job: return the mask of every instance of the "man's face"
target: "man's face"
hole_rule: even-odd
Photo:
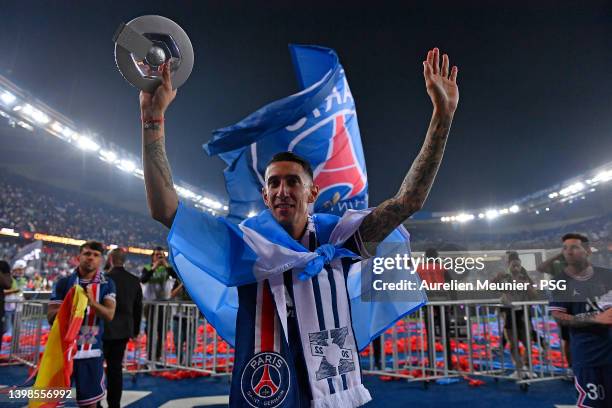
[[[158,262],[163,260],[165,256],[162,250],[154,250],[153,254],[152,255],[153,262]]]
[[[24,268],[14,268],[12,272],[14,277],[17,278],[24,276],[25,270]]]
[[[511,261],[510,261],[508,266],[511,273],[516,274],[520,272],[522,268],[522,265],[520,260],[513,260]]]
[[[287,161],[273,163],[267,167],[265,177],[265,185],[262,191],[263,199],[266,205],[271,211],[276,220],[284,227],[291,227],[296,226],[306,219],[308,212],[308,204],[314,203],[317,197],[319,190],[318,186],[314,185],[310,177],[299,163]]]
[[[83,248],[78,257],[80,270],[85,273],[90,273],[98,270],[103,260],[102,253],[99,251],[86,247]]]
[[[569,265],[578,266],[585,266],[588,262],[588,256],[590,255],[590,251],[585,247],[589,244],[584,244],[581,240],[577,239],[568,239],[563,242],[563,248],[562,250],[563,256]]]

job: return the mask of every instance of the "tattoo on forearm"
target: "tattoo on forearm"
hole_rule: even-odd
[[[360,230],[364,242],[378,243],[384,239],[389,233],[422,207],[428,195],[440,165],[451,124],[453,118],[433,118],[424,144],[403,181],[396,196],[382,203],[363,221]]]
[[[144,130],[147,131],[160,131],[161,129],[161,124],[157,122],[144,122],[143,127]]]
[[[147,159],[158,171],[163,181],[164,186],[169,189],[174,189],[171,172],[168,161],[165,149],[163,138],[160,138],[144,146],[144,151]]]
[[[600,312],[594,311],[592,312],[582,313],[577,315],[561,314],[556,315],[555,317],[560,324],[567,327],[571,327],[578,328],[590,326],[597,323],[594,320],[595,316]]]

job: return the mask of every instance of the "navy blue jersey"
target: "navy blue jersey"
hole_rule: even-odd
[[[598,301],[612,290],[612,271],[604,268],[594,267],[594,274],[590,279],[582,281],[574,279],[564,273],[558,278],[567,280],[567,288],[563,295],[554,294],[550,306],[550,311],[558,311],[573,315],[604,310]],[[612,365],[612,326],[595,324],[581,328],[570,327],[570,344],[573,368],[594,367]]]
[[[67,293],[75,285],[79,283],[85,290],[89,284],[94,284],[94,297],[98,303],[102,303],[106,299],[110,299],[115,302],[116,290],[114,282],[98,272],[92,280],[85,280],[80,278],[77,269],[70,275],[59,280],[55,286],[49,303],[61,305]],[[79,333],[77,339],[78,350],[74,358],[75,359],[98,357],[102,356],[102,339],[104,328],[104,322],[98,317],[93,309],[88,306],[85,311],[84,319]]]
[[[297,314],[294,305],[293,282],[297,271],[290,270],[283,273],[287,314],[287,339],[281,330],[274,330],[274,325],[280,325],[277,314],[272,322],[263,322],[261,317],[268,314],[275,307],[268,283],[260,286],[256,283],[238,287],[239,306],[238,310],[236,334],[235,358],[230,397],[230,407],[241,407],[264,406],[274,408],[310,408],[313,400],[304,353],[312,350],[303,350]],[[331,394],[347,389],[347,380],[345,375],[339,375],[342,381],[332,382],[332,377],[341,373],[340,364],[336,367],[320,367],[322,377],[326,368],[332,370],[328,377],[322,379]],[[336,285],[334,281],[334,273],[326,268],[318,275],[312,278],[313,284],[318,288],[319,279],[325,279],[325,289],[335,290],[345,285]],[[345,243],[344,247],[362,256],[365,252],[357,233]],[[317,247],[316,235],[307,230],[301,242],[312,251]],[[341,262],[345,280],[351,263],[348,258]],[[319,300],[316,310],[312,311],[321,322],[323,318]],[[332,304],[331,308],[335,310],[339,306]],[[339,322],[334,322],[335,328],[340,326]],[[352,371],[360,369],[354,365]],[[262,304],[260,312],[257,304]],[[327,327],[321,327],[323,332]]]

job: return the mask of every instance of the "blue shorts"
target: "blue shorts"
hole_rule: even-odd
[[[102,400],[105,396],[105,378],[103,364],[103,357],[92,357],[94,358],[78,359],[74,360],[72,379],[76,389],[76,401],[79,406],[85,406],[90,405]]]
[[[607,408],[612,407],[612,365],[607,366],[579,368],[574,369],[575,381],[575,385],[578,392],[578,400],[576,404],[578,408]]]

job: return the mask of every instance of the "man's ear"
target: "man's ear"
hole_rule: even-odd
[[[261,194],[262,194],[262,198],[266,207],[271,208],[271,205],[269,201],[269,197],[267,193],[267,191],[265,187],[262,187]]]
[[[313,183],[310,187],[310,192],[308,202],[310,204],[316,202],[316,200],[318,197],[320,190],[319,186]]]

